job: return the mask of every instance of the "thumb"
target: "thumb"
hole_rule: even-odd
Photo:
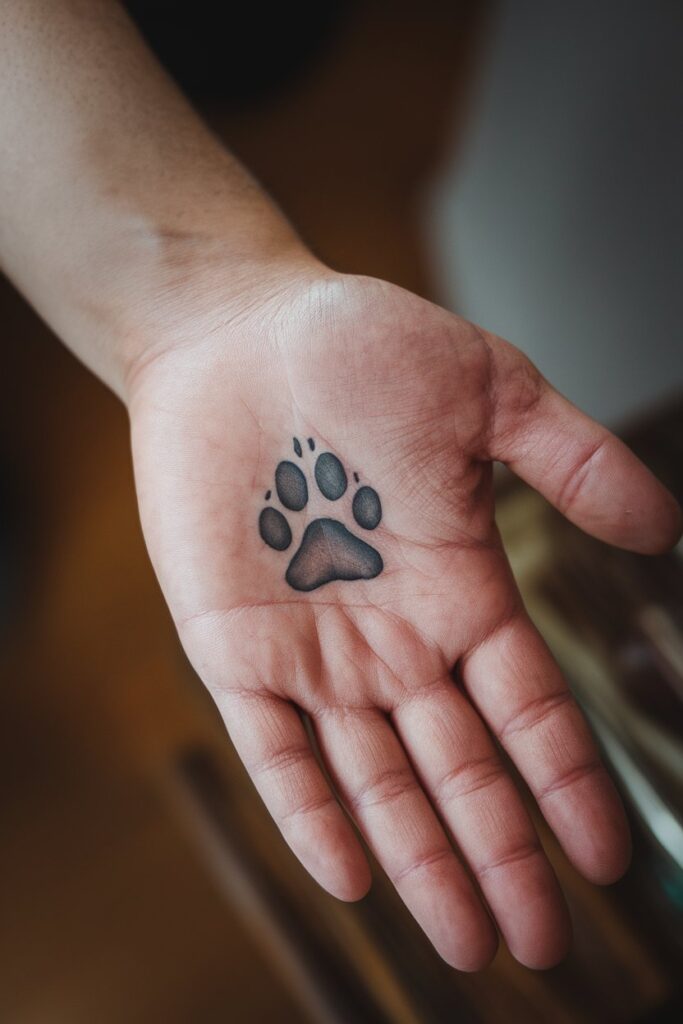
[[[605,428],[580,411],[552,387],[517,349],[500,341],[496,347],[498,387],[494,389],[495,413],[488,454],[490,458],[504,462],[518,475],[538,491],[572,522],[596,538],[626,549],[645,554],[662,553],[675,544],[681,534],[682,522],[681,510],[676,500],[626,445]]]

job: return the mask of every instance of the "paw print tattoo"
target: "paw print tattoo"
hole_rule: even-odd
[[[312,591],[327,583],[339,580],[372,579],[381,573],[384,566],[380,554],[370,545],[355,535],[337,518],[319,517],[307,524],[300,543],[286,570],[285,580],[296,591]],[[296,462],[284,460],[277,465],[275,472],[275,490],[280,503],[290,512],[302,512],[309,502],[309,484],[305,474]],[[348,478],[341,461],[331,452],[323,452],[316,457],[313,474],[316,488],[329,503],[339,501],[348,490]],[[259,532],[265,543],[275,551],[285,551],[290,547],[293,538],[290,524],[283,513],[271,505],[262,509],[259,518]],[[367,531],[375,530],[382,519],[382,510],[379,495],[372,487],[364,485],[356,489],[351,505],[351,516],[357,525]],[[293,446],[296,457],[303,460],[304,454],[300,441],[294,437]],[[315,441],[309,437],[307,446],[312,454],[315,450]],[[273,492],[269,490],[264,497],[269,501]],[[359,483],[358,473],[353,473],[355,483]]]

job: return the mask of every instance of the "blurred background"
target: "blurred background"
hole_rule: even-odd
[[[0,880],[0,1020],[9,1024],[137,1024],[441,1022],[663,1022],[683,1019],[683,552],[648,560],[605,548],[559,520],[537,496],[501,473],[499,520],[525,598],[588,714],[630,810],[636,841],[635,863],[625,880],[605,891],[578,878],[539,821],[542,837],[568,896],[577,938],[569,959],[553,971],[535,974],[514,963],[504,948],[480,976],[458,975],[439,961],[377,870],[372,893],[358,905],[343,906],[317,889],[291,857],[236,759],[214,707],[184,659],[145,553],[137,519],[125,414],[115,399],[68,354],[6,282],[1,281],[0,312],[6,383],[0,408]],[[680,338],[682,11],[674,0],[454,2],[327,2],[316,7],[134,1],[127,5],[155,50],[217,131],[279,201],[311,246],[337,269],[378,275],[434,299],[516,342],[574,402],[618,429],[681,500],[683,496],[683,351]]]

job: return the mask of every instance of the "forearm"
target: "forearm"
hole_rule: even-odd
[[[0,262],[3,269],[60,337],[113,388],[122,394],[127,370],[154,342],[154,312],[187,274],[204,265],[207,288],[220,287],[224,300],[239,300],[256,278],[275,279],[284,265],[307,259],[305,251],[282,215],[234,158],[224,150],[149,53],[124,11],[111,0],[0,0],[0,139]]]

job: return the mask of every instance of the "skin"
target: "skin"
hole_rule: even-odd
[[[562,398],[517,349],[464,320],[385,282],[335,273],[312,257],[274,206],[208,133],[157,67],[118,8],[105,2],[5,3],[0,4],[0,86],[14,96],[0,114],[14,156],[0,171],[0,250],[5,268],[62,338],[123,398],[129,411],[140,512],[149,552],[187,654],[213,696],[241,758],[290,847],[317,881],[341,900],[359,899],[371,884],[368,863],[352,826],[323,775],[300,718],[305,711],[341,800],[439,954],[462,971],[483,968],[495,953],[498,929],[518,961],[536,968],[554,965],[567,950],[570,928],[562,894],[520,797],[499,758],[494,737],[515,762],[572,863],[595,884],[614,882],[629,864],[629,838],[622,808],[561,674],[524,610],[495,526],[491,466],[503,461],[585,531],[605,541],[648,554],[666,550],[680,534],[680,511],[669,494],[621,442]],[[383,519],[370,538],[386,566],[377,579],[329,583],[312,593],[296,592],[283,579],[290,552],[273,552],[259,536],[258,519],[278,462],[292,458],[292,437],[315,438],[318,451],[332,451],[381,495]],[[308,522],[331,511],[312,487],[307,507],[286,515],[297,539]],[[352,485],[332,513],[352,528]],[[302,452],[310,485],[315,454]]]

